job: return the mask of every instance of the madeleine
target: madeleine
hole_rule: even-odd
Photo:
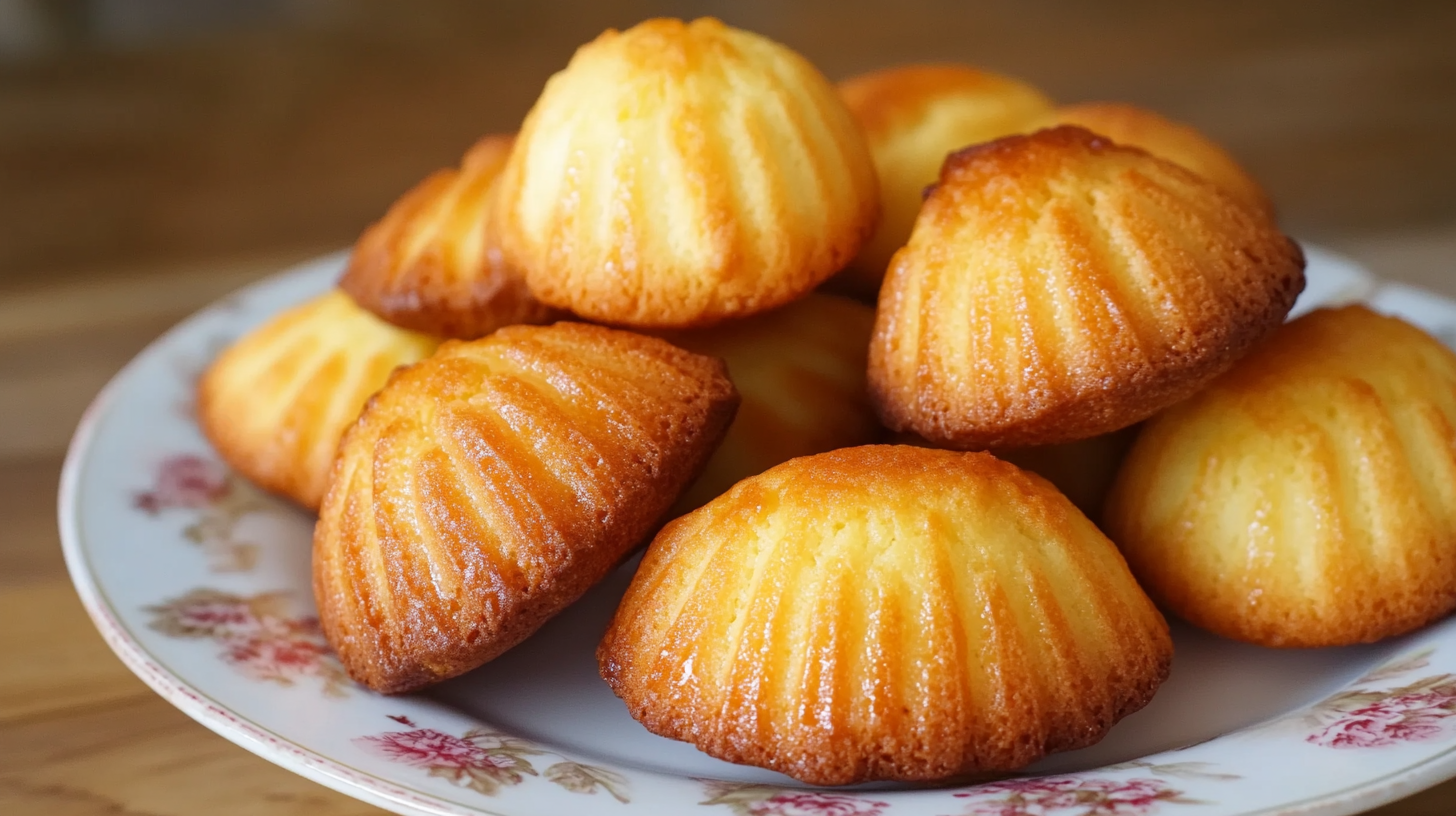
[[[1203,391],[1148,422],[1123,466],[1107,507],[1106,527],[1151,595],[1169,611],[1222,636],[1267,646],[1314,647],[1364,643],[1409,632],[1451,612],[1456,602],[1456,354],[1414,326],[1355,306],[1313,312],[1280,328],[1264,345]]]
[[[926,187],[936,181],[945,156],[961,148],[1026,130],[1035,121],[1051,113],[1053,103],[1033,86],[1008,77],[964,65],[908,65],[868,73],[840,82],[838,90],[865,133],[880,181],[881,219],[873,236],[844,272],[831,281],[831,286],[860,297],[872,298],[877,294],[892,254],[908,241]]]
[[[866,362],[874,315],[871,308],[844,297],[814,293],[781,309],[714,327],[663,334],[664,339],[690,351],[723,359],[742,399],[732,427],[700,477],[670,513],[678,516],[698,507],[727,490],[738,481],[793,458],[878,441],[882,431],[867,395]]]
[[[390,326],[354,304],[346,294],[335,290],[288,310],[236,341],[209,366],[198,385],[197,414],[201,429],[228,464],[256,484],[315,511],[323,497],[339,440],[372,394],[382,387],[395,367],[416,362],[436,350],[438,339]]]
[[[677,328],[701,326],[774,308],[796,299],[842,268],[873,230],[878,212],[877,179],[860,129],[827,80],[804,58],[778,43],[706,18],[691,23],[656,18],[620,33],[612,29],[578,50],[566,69],[552,77],[522,126],[517,145],[501,177],[496,214],[507,260],[523,270],[531,290],[543,301],[595,321],[642,327]]]
[[[1121,718],[1145,705],[1168,674],[1172,647],[1166,622],[1134,581],[1113,544],[1047,482],[984,453],[962,453],[907,446],[866,446],[795,459],[742,482],[702,508],[669,524],[652,542],[597,652],[602,674],[635,718],[656,734],[687,741],[717,758],[766,767],[814,784],[844,784],[872,780],[927,780],[1021,768],[1049,753],[1094,744]]]
[[[445,343],[435,355],[396,374],[369,404],[341,443],[335,469],[314,536],[313,584],[324,633],[353,678],[380,692],[405,692],[466,672],[509,649],[590,588],[654,530],[662,515],[699,472],[729,426],[738,399],[721,361],[686,352],[657,339],[583,324],[559,323],[549,327],[510,326],[478,341]]]
[[[549,322],[556,313],[531,296],[522,275],[505,261],[489,217],[495,198],[495,182],[510,153],[514,137],[506,134],[483,137],[466,153],[459,168],[441,170],[427,177],[392,205],[383,218],[365,231],[355,246],[340,285],[355,301],[386,321],[401,327],[440,336],[467,339],[481,337],[504,325]]]
[[[1281,323],[1304,285],[1302,252],[1264,214],[1245,206],[1210,182],[1170,162],[1071,126],[971,147],[948,158],[906,247],[897,253],[880,296],[868,378],[881,419],[894,431],[911,431],[939,445],[968,449],[1007,448],[1070,442],[1125,428],[1187,397],[1219,375]]]
[[[1253,177],[1216,143],[1190,126],[1170,120],[1154,112],[1125,103],[1093,102],[1060,107],[1042,121],[1046,126],[1067,125],[1079,126],[1124,145],[1140,148],[1192,171],[1211,181],[1245,204],[1272,217],[1273,207],[1268,195]]]

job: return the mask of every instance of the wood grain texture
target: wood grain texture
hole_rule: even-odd
[[[274,25],[133,49],[77,48],[28,61],[0,63],[0,519],[0,814],[374,814],[380,812],[270,765],[195,724],[129,676],[94,633],[69,588],[58,549],[53,498],[65,444],[88,399],[126,360],[178,319],[219,295],[312,254],[346,245],[398,195],[435,168],[452,164],[480,134],[514,130],[548,76],[605,26],[627,26],[653,14],[700,14],[705,6],[654,0],[493,4],[440,0],[411,4],[356,0],[307,25]],[[1456,4],[1228,0],[1170,4],[1130,0],[1093,4],[901,0],[889,6],[864,0],[750,1],[710,6],[730,23],[763,32],[803,52],[833,80],[900,61],[963,60],[1026,79],[1061,102],[1120,98],[1195,125],[1221,143],[1269,189],[1287,232],[1352,254],[1380,274],[1456,294],[1456,70]],[[1381,816],[1432,816],[1456,812],[1456,782],[1374,811]]]

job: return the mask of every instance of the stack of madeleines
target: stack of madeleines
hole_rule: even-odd
[[[223,353],[200,382],[200,423],[226,460],[259,484],[318,511],[312,575],[324,631],[353,677],[379,692],[407,692],[473,669],[516,645],[651,540],[597,654],[603,677],[645,727],[731,761],[764,766],[816,784],[935,779],[1020,768],[1050,752],[1088,746],[1151,698],[1170,671],[1173,644],[1159,606],[1217,634],[1276,647],[1363,643],[1420,627],[1456,607],[1456,356],[1417,329],[1356,306],[1283,322],[1304,284],[1302,252],[1276,225],[1268,198],[1225,152],[1191,129],[1126,104],[1057,106],[1028,84],[963,66],[888,69],[833,86],[802,56],[763,37],[706,20],[653,20],[587,43],[549,83],[515,136],[490,136],[403,196],[359,241],[337,290],[279,316]]]

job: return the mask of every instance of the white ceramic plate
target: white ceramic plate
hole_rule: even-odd
[[[404,814],[731,816],[1107,816],[1355,813],[1456,775],[1456,619],[1403,639],[1365,648],[1279,652],[1244,646],[1178,627],[1172,677],[1146,709],[1127,719],[1096,747],[1051,758],[1014,780],[972,787],[913,790],[888,786],[816,791],[775,773],[719,762],[687,746],[653,736],[633,721],[595,672],[592,650],[629,575],[625,569],[508,655],[427,695],[386,698],[351,684],[319,635],[309,586],[311,517],[254,489],[222,466],[194,424],[190,401],[195,375],[220,347],[283,308],[332,285],[345,258],[341,253],[318,260],[242,291],[193,317],[152,345],[115,378],[86,413],[70,450],[60,492],[60,523],[68,565],[82,599],[104,637],[126,664],[164,697],[225,738],[329,787]],[[1364,299],[1456,341],[1456,303],[1405,287],[1381,287],[1347,260],[1311,249],[1306,309],[1315,303]]]

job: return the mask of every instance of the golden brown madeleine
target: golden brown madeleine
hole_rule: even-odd
[[[508,134],[482,137],[465,155],[460,168],[436,171],[399,199],[380,221],[368,228],[357,242],[340,285],[361,305],[395,325],[440,336],[470,339],[483,336],[504,325],[547,322],[557,314],[532,297],[521,274],[504,261],[489,215],[495,199],[495,182],[510,153],[514,137]]]
[[[671,332],[662,336],[670,342],[691,351],[724,359],[742,400],[732,426],[702,475],[668,514],[674,517],[699,507],[739,481],[795,457],[879,441],[882,431],[867,397],[865,374],[869,340],[874,318],[873,310],[846,297],[814,293],[788,306],[767,313],[705,329]]]
[[[516,644],[582,594],[652,532],[664,512],[697,475],[731,422],[738,399],[721,361],[689,353],[654,338],[582,324],[558,323],[549,327],[508,326],[479,341],[447,343],[433,356],[394,375],[344,438],[314,538],[314,588],[324,632],[353,678],[380,692],[405,692],[469,671]]]
[[[1287,325],[1207,389],[1148,422],[1118,477],[1106,514],[1107,529],[1150,594],[1168,610],[1219,635],[1268,646],[1313,647],[1369,642],[1420,628],[1456,607],[1456,355],[1419,329],[1357,306],[1313,312]]]
[[[1042,121],[1047,126],[1076,125],[1108,138],[1117,143],[1139,148],[1186,168],[1210,180],[1247,205],[1273,217],[1273,206],[1266,192],[1223,148],[1190,126],[1170,120],[1154,112],[1125,103],[1094,102],[1060,107]]]
[[[914,432],[938,444],[969,449],[1057,444],[1125,428],[1192,394],[1224,370],[1281,322],[1304,285],[1302,252],[1268,219],[1184,168],[1074,127],[1061,127],[969,148],[947,158],[939,183],[927,198],[909,244],[897,253],[880,296],[869,368],[870,390],[883,421],[893,430]]]
[[[1027,130],[1031,123],[1051,113],[1052,102],[1035,88],[1017,80],[971,67],[953,65],[908,65],[860,75],[839,83],[839,92],[865,132],[880,180],[881,220],[873,236],[843,273],[832,280],[830,286],[860,297],[874,298],[894,252],[908,241],[927,186],[935,182],[947,154],[964,147]]]
[[[708,18],[691,22],[656,18],[620,33],[610,30],[578,50],[568,66],[551,79],[523,125],[516,148],[501,178],[498,214],[507,259],[524,269],[530,287],[543,301],[601,322],[648,327],[695,327],[767,310],[797,298],[843,267],[873,230],[878,212],[877,179],[862,133],[829,82],[804,58],[778,43]]]
[[[721,759],[767,767],[813,784],[844,784],[874,779],[925,780],[1023,767],[1048,753],[1094,744],[1119,719],[1145,705],[1168,674],[1172,648],[1166,623],[1130,575],[1115,547],[1048,482],[991,456],[904,446],[865,446],[799,458],[740,482],[726,494],[664,528],[652,543],[597,652],[601,673],[639,721],[655,733],[687,741]]]
[[[197,415],[202,430],[226,461],[250,480],[311,510],[319,508],[339,441],[371,395],[383,386],[392,370],[421,359],[434,352],[439,340],[390,326],[354,304],[346,294],[335,290],[284,312],[235,342],[212,363],[199,382]]]

